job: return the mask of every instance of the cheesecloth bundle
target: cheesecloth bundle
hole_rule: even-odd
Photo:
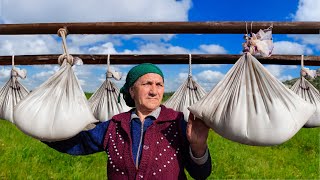
[[[264,146],[281,144],[295,135],[307,121],[311,115],[315,112],[315,107],[310,103],[305,101],[292,91],[287,88],[264,68],[262,64],[254,57],[250,53],[246,52],[240,58],[221,81],[205,96],[196,103],[188,108],[195,116],[201,119],[212,129],[222,136],[230,140],[244,144]]]
[[[21,70],[20,69],[15,67],[14,64],[14,56],[12,56],[12,64],[11,77],[1,89],[0,92],[0,118],[3,119],[7,120],[13,123],[13,109],[16,104],[22,99],[26,96],[28,95],[29,91],[18,81],[18,77],[22,78],[22,79],[26,78],[26,71],[25,69]]]
[[[110,70],[110,53],[108,56],[108,67],[106,75],[106,79],[96,92],[90,97],[89,102],[91,108],[96,119],[97,119],[102,122],[111,119],[111,117],[122,112],[124,112],[130,110],[130,107],[127,106],[123,98],[121,96],[120,98],[120,102],[118,102],[118,97],[120,92],[118,87],[109,79],[111,78],[115,78],[113,79],[119,80],[121,79],[121,75],[117,72],[113,71]]]
[[[203,97],[206,93],[204,89],[195,81],[194,81],[192,77],[191,64],[191,54],[189,54],[189,72],[187,80],[181,85],[178,89],[167,101],[163,103],[164,105],[173,109],[177,111],[183,112],[185,121],[188,121],[189,113],[188,107],[196,102]]]
[[[97,121],[92,114],[90,107],[72,68],[73,63],[73,59],[67,50],[65,36],[66,33],[64,29],[61,29],[57,32],[60,33],[63,40],[63,47],[65,54],[61,55],[58,60],[61,65],[60,69],[45,82],[32,92],[15,107],[14,112],[14,121],[19,129],[31,136],[40,140],[47,141],[58,141],[70,138],[74,136],[82,130],[89,124]]]
[[[315,71],[310,70],[304,67],[303,59],[303,55],[302,54],[301,63],[301,76],[291,88],[291,90],[297,94],[302,98],[308,102],[312,103],[315,107],[316,109],[315,113],[311,116],[304,126],[305,127],[319,127],[320,125],[320,96],[319,92],[309,81],[304,78],[304,76],[307,76],[313,79],[316,75]]]
[[[242,44],[245,52],[249,52],[254,55],[265,57],[267,57],[271,56],[274,47],[273,43],[272,34],[272,30],[273,26],[271,26],[268,28],[263,30],[261,29],[256,33],[250,33],[251,36],[248,36],[248,31],[247,33],[244,38],[245,38],[246,42]],[[251,25],[252,27],[252,22]]]

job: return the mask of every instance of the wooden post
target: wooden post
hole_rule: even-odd
[[[23,24],[0,24],[0,35],[12,35],[35,34],[56,34],[59,28],[67,28],[69,34],[198,34],[244,34],[246,33],[246,22],[237,22],[227,21],[223,22],[215,21],[209,22],[102,22],[80,23],[45,23]],[[273,25],[273,34],[319,34],[320,22],[271,22],[252,22],[252,28],[252,32],[256,32],[260,29],[265,29],[272,25]],[[247,24],[251,24],[251,22],[247,22]]]
[[[150,55],[128,54],[110,54],[110,64],[138,64],[146,62],[157,64],[189,64],[189,54],[160,54]],[[241,55],[210,54],[192,54],[192,64],[233,64],[239,59]],[[58,64],[58,58],[60,54],[56,54],[52,55],[15,55],[15,65],[35,65],[54,64]],[[258,60],[263,64],[295,65],[301,65],[301,55],[273,55],[270,57],[257,57]],[[77,57],[83,60],[84,64],[107,64],[108,55],[99,55],[77,54],[72,54],[73,58]],[[320,56],[304,56],[304,65],[320,66]],[[11,65],[11,56],[0,56],[0,65]]]

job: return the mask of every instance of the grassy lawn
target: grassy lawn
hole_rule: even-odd
[[[227,140],[221,137],[212,131],[210,132],[208,142],[211,154],[213,170],[209,179],[320,179],[320,167],[319,163],[320,154],[319,150],[320,146],[320,128],[315,128],[311,129],[301,129],[292,139],[281,145],[270,147],[257,147],[244,145]],[[100,179],[105,179],[106,175],[106,156],[104,152],[86,156],[72,156],[60,153],[48,147],[44,144],[35,139],[28,137],[18,130],[14,125],[7,121],[0,120],[0,179]]]

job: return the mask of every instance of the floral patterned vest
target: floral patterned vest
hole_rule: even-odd
[[[154,180],[159,179],[173,180],[180,179],[187,179],[184,170],[185,159],[188,155],[188,143],[181,131],[181,122],[183,119],[183,114],[161,105],[161,111],[159,116],[145,132],[143,145],[139,168],[137,169],[135,165],[132,153],[132,141],[130,133],[130,125],[131,111],[115,115],[110,121],[110,123],[104,139],[104,147],[108,155],[108,160],[107,169],[108,179],[114,179],[118,180],[125,179],[150,179]]]

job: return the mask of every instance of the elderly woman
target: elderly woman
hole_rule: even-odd
[[[194,179],[205,179],[210,175],[211,169],[211,160],[206,141],[207,140],[209,128],[200,120],[190,115],[188,123],[184,122],[183,113],[167,108],[161,104],[164,92],[164,80],[162,71],[155,65],[149,63],[145,63],[136,66],[131,69],[127,76],[125,85],[120,90],[123,95],[127,105],[134,108],[129,111],[114,116],[111,120],[98,124],[95,128],[88,131],[83,131],[76,136],[70,139],[58,142],[46,143],[51,147],[61,152],[76,155],[81,155],[104,151],[108,154],[107,174],[109,179],[186,179],[185,168]]]

